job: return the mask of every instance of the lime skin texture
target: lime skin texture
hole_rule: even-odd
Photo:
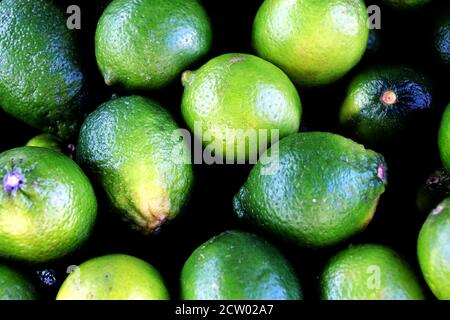
[[[83,263],[74,269],[61,286],[56,298],[58,300],[169,300],[169,294],[160,273],[151,265],[144,261],[135,257],[123,254],[112,254],[91,259]]]
[[[297,300],[302,299],[302,291],[298,280],[290,264],[281,254],[278,250],[262,238],[253,234],[235,230],[225,232],[209,240],[196,249],[185,263],[181,276],[181,299],[186,300]]]
[[[36,147],[21,147],[0,153],[0,176],[2,185],[0,189],[0,256],[30,263],[42,263],[60,258],[77,249],[89,238],[95,223],[97,211],[97,201],[92,187],[87,177],[74,161],[58,152],[46,148]]]
[[[76,135],[83,118],[88,102],[88,93],[86,80],[78,50],[73,34],[66,26],[66,16],[51,1],[43,0],[30,1],[26,0],[5,0],[0,2],[0,69],[0,106],[9,114],[33,127],[52,134],[66,140],[72,138]]]
[[[341,78],[357,64],[364,54],[368,41],[369,30],[367,26],[368,14],[363,0],[318,1],[314,0],[265,0],[258,11],[254,21],[252,38],[253,46],[260,57],[275,64],[285,71],[294,82],[300,86],[315,87],[327,85]]]
[[[321,298],[324,300],[424,300],[425,296],[418,277],[404,259],[391,249],[382,245],[374,244],[363,244],[351,246],[332,257],[325,267],[320,279]]]
[[[193,183],[193,170],[189,157],[190,151],[185,141],[175,134],[179,128],[168,111],[155,101],[139,96],[128,96],[111,100],[103,104],[95,111],[88,116],[82,126],[77,147],[77,160],[106,195],[107,202],[111,210],[119,215],[131,228],[146,234],[158,232],[163,225],[178,216],[188,201]]]
[[[235,196],[233,202],[235,213],[239,218],[281,238],[303,247],[317,248],[334,245],[345,240],[364,229],[370,222],[375,212],[379,198],[384,191],[387,181],[387,166],[383,157],[374,151],[368,150],[353,141],[335,134],[318,132],[293,134],[281,140],[276,149],[270,148],[272,162],[265,160],[266,153],[252,169],[246,182]]]
[[[95,38],[95,48],[97,63],[107,85],[117,85],[129,90],[148,90],[159,89],[166,86],[175,80],[187,67],[200,59],[209,51],[212,41],[212,32],[208,16],[197,0],[113,0],[105,10],[98,23]]]
[[[430,213],[420,231],[418,240],[417,251],[419,261],[422,272],[427,283],[431,290],[438,299],[445,300],[450,300],[450,198],[446,198]]]
[[[254,159],[265,151],[267,146],[281,138],[298,131],[300,124],[302,112],[300,97],[295,87],[283,71],[272,64],[256,56],[245,54],[230,53],[222,55],[214,58],[197,70],[184,72],[182,78],[184,89],[181,109],[184,119],[191,130],[198,139],[201,133],[203,145],[210,151],[220,155],[224,158],[241,161]],[[258,148],[246,143],[245,137],[240,137],[239,133],[255,135],[254,143]],[[273,135],[273,130],[277,130],[277,137]],[[264,131],[268,135],[260,135]]]

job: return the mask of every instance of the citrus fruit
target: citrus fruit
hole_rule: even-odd
[[[0,104],[7,113],[34,127],[56,135],[63,139],[67,139],[75,135],[82,120],[87,99],[87,87],[77,46],[72,33],[67,28],[65,15],[51,1],[41,0],[32,1],[24,0],[5,0],[0,2],[0,63]]]
[[[0,300],[37,300],[37,293],[35,287],[27,277],[21,273],[2,263],[0,263]]]
[[[127,89],[157,89],[165,86],[178,77],[180,73],[207,53],[211,45],[212,33],[208,16],[197,0],[137,0],[131,2],[127,0],[114,0],[108,5],[99,21],[95,37],[95,43],[97,62],[107,85],[119,85]]]
[[[442,300],[450,300],[450,198],[447,198],[442,202],[430,213],[419,234],[417,250],[420,266],[425,279],[428,285],[436,297]]]
[[[331,83],[341,78],[358,63],[364,54],[368,40],[368,13],[363,0],[322,1],[310,0],[265,0],[258,11],[253,26],[253,45],[259,56],[275,64],[285,71],[293,81],[302,86],[319,86]]]
[[[430,112],[433,107],[432,85],[425,75],[409,68],[398,66],[391,67],[376,67],[362,72],[354,78],[348,88],[346,96],[340,110],[340,122],[345,127],[361,142],[374,144],[379,143],[387,144],[393,141],[398,141],[413,130],[426,127]]]
[[[91,259],[83,263],[74,269],[66,279],[62,285],[56,297],[57,300],[169,300],[169,294],[161,276],[155,268],[146,262],[142,260],[132,256],[121,254],[112,254]]]
[[[20,147],[0,154],[0,256],[32,263],[41,263],[59,258],[75,250],[87,240],[93,228],[96,216],[97,202],[93,189],[88,179],[77,165],[72,160],[58,152],[46,148],[34,147]]]
[[[77,161],[90,173],[106,194],[108,202],[113,210],[117,213],[133,228],[147,234],[157,232],[163,224],[175,218],[181,211],[188,199],[193,180],[193,173],[187,145],[177,134],[178,127],[170,114],[155,101],[139,96],[129,96],[110,100],[89,115],[82,126],[77,147]]]
[[[252,169],[246,182],[234,198],[234,210],[238,217],[280,237],[301,246],[312,247],[322,247],[338,243],[365,229],[373,217],[380,195],[385,191],[387,166],[382,156],[350,140],[335,134],[318,132],[292,134],[270,148]],[[270,160],[265,159],[270,151]]]
[[[198,70],[193,72],[189,71],[184,72],[182,79],[184,87],[182,102],[182,114],[189,127],[210,151],[223,157],[241,160],[253,159],[265,150],[264,146],[276,140],[276,136],[272,136],[274,129],[278,137],[283,137],[295,132],[299,129],[302,112],[300,98],[296,89],[287,76],[277,67],[255,56],[244,54],[224,54],[209,61]],[[259,148],[261,142],[263,147]]]
[[[62,146],[62,142],[56,137],[50,134],[45,133],[36,136],[31,139],[27,142],[26,146],[35,147],[42,147],[51,149],[55,151],[62,152],[63,152]]]
[[[450,7],[448,4],[440,14],[437,19],[436,26],[434,32],[434,48],[438,58],[446,67],[450,69]]]
[[[347,249],[340,252],[330,259],[323,272],[320,279],[321,298],[325,300],[421,300],[425,299],[424,293],[417,277],[406,261],[390,248],[381,245],[373,244],[364,244],[360,245],[351,246]]]
[[[445,168],[450,172],[450,103],[446,109],[443,115],[439,131],[438,139],[438,143],[440,155],[442,161]]]
[[[302,298],[301,287],[295,274],[289,263],[277,249],[261,238],[255,235],[240,231],[227,231],[211,239],[195,250],[186,262],[183,268],[181,278],[181,298],[187,300],[296,300]]]

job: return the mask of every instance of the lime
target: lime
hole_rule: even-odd
[[[212,153],[228,158],[241,160],[254,159],[259,154],[265,151],[265,146],[277,141],[277,137],[283,137],[298,131],[302,112],[300,98],[296,89],[287,76],[277,67],[257,57],[246,54],[225,54],[211,60],[195,72],[187,71],[183,73],[183,79],[184,91],[182,101],[182,114],[189,127],[202,141],[204,145]],[[276,129],[276,137],[272,135]]]
[[[95,38],[95,48],[98,65],[107,85],[119,85],[128,89],[157,89],[165,86],[178,77],[180,73],[207,53],[211,45],[212,32],[208,16],[197,0],[136,0],[131,2],[127,0],[114,0],[107,7],[99,21]]]
[[[340,114],[340,123],[362,142],[371,144],[397,142],[402,138],[419,128],[425,128],[431,111],[433,107],[432,85],[425,75],[409,68],[398,66],[391,67],[377,67],[362,72],[353,79],[347,91],[346,97],[341,107]]]
[[[94,258],[83,263],[74,269],[61,286],[56,298],[58,300],[169,300],[169,294],[159,273],[153,266],[142,260],[129,255],[119,254],[113,254],[100,257]]]
[[[65,139],[72,137],[76,134],[85,111],[87,94],[86,83],[77,46],[74,40],[73,32],[67,29],[65,15],[51,1],[43,0],[2,0],[0,4],[0,104],[6,112],[32,126]]]
[[[253,27],[253,45],[259,56],[275,64],[285,71],[293,81],[302,86],[319,86],[331,83],[341,78],[358,63],[364,54],[368,40],[368,13],[363,0],[322,1],[312,0],[265,0],[257,13]]]
[[[419,234],[417,250],[420,266],[425,279],[430,288],[436,297],[442,300],[450,300],[450,210],[450,198],[447,198],[442,202],[430,213]]]
[[[435,52],[438,58],[442,63],[444,65],[450,70],[450,5],[447,5],[442,11],[436,20],[437,20],[436,26],[434,32],[434,46]]]
[[[439,131],[438,139],[438,143],[441,159],[445,168],[450,172],[450,103],[446,109],[443,115],[442,120]]]
[[[55,151],[62,152],[63,152],[62,144],[61,140],[54,136],[50,134],[45,133],[36,136],[31,139],[27,142],[26,146],[37,147],[42,147],[51,149]]]
[[[139,96],[130,96],[110,100],[102,105],[88,117],[82,126],[77,147],[77,161],[90,173],[106,194],[109,205],[133,228],[147,234],[156,232],[167,222],[177,217],[188,200],[193,182],[193,171],[190,163],[188,146],[177,134],[178,127],[170,114],[155,101]]]
[[[21,273],[4,264],[0,263],[0,300],[37,300],[37,293],[35,287],[27,277]]]
[[[320,281],[321,297],[325,300],[421,300],[425,299],[424,293],[417,277],[405,260],[390,248],[381,245],[371,244],[364,244],[362,245],[350,246],[349,248],[340,252],[330,259],[323,272]]]
[[[187,300],[297,300],[302,298],[301,288],[297,278],[290,264],[281,254],[278,250],[263,239],[255,235],[240,231],[227,231],[211,239],[196,249],[186,262],[183,268],[181,278],[181,298]]]
[[[88,179],[77,165],[72,160],[58,152],[46,148],[34,147],[22,147],[0,153],[0,175],[1,179],[0,198],[0,256],[32,263],[40,263],[59,258],[73,251],[86,241],[92,231],[96,217],[97,203],[93,189]]]
[[[387,166],[382,156],[350,140],[335,134],[318,132],[292,134],[283,139],[266,152],[251,171],[247,181],[234,198],[234,209],[238,217],[280,237],[301,246],[320,247],[336,244],[365,229],[373,217],[380,195],[385,191]],[[270,161],[266,158],[270,152]]]

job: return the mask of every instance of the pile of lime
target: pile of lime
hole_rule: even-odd
[[[385,0],[374,6],[363,0],[318,1],[314,0],[215,1],[211,0],[106,0],[87,4],[80,1],[1,0],[0,11],[0,300],[56,299],[61,300],[395,300],[450,299],[450,13],[450,5],[432,0]],[[406,28],[407,22],[420,20],[423,24]]]

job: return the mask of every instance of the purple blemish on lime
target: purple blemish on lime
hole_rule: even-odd
[[[11,194],[12,193],[20,189],[24,183],[25,179],[22,173],[18,171],[14,170],[10,172],[9,172],[4,176],[3,181],[3,188],[6,192]]]
[[[380,164],[378,167],[377,174],[378,178],[382,180],[383,181],[387,180],[386,179],[386,170],[384,165]]]
[[[433,215],[437,215],[441,213],[445,208],[443,205],[438,205],[432,212],[431,214]]]

